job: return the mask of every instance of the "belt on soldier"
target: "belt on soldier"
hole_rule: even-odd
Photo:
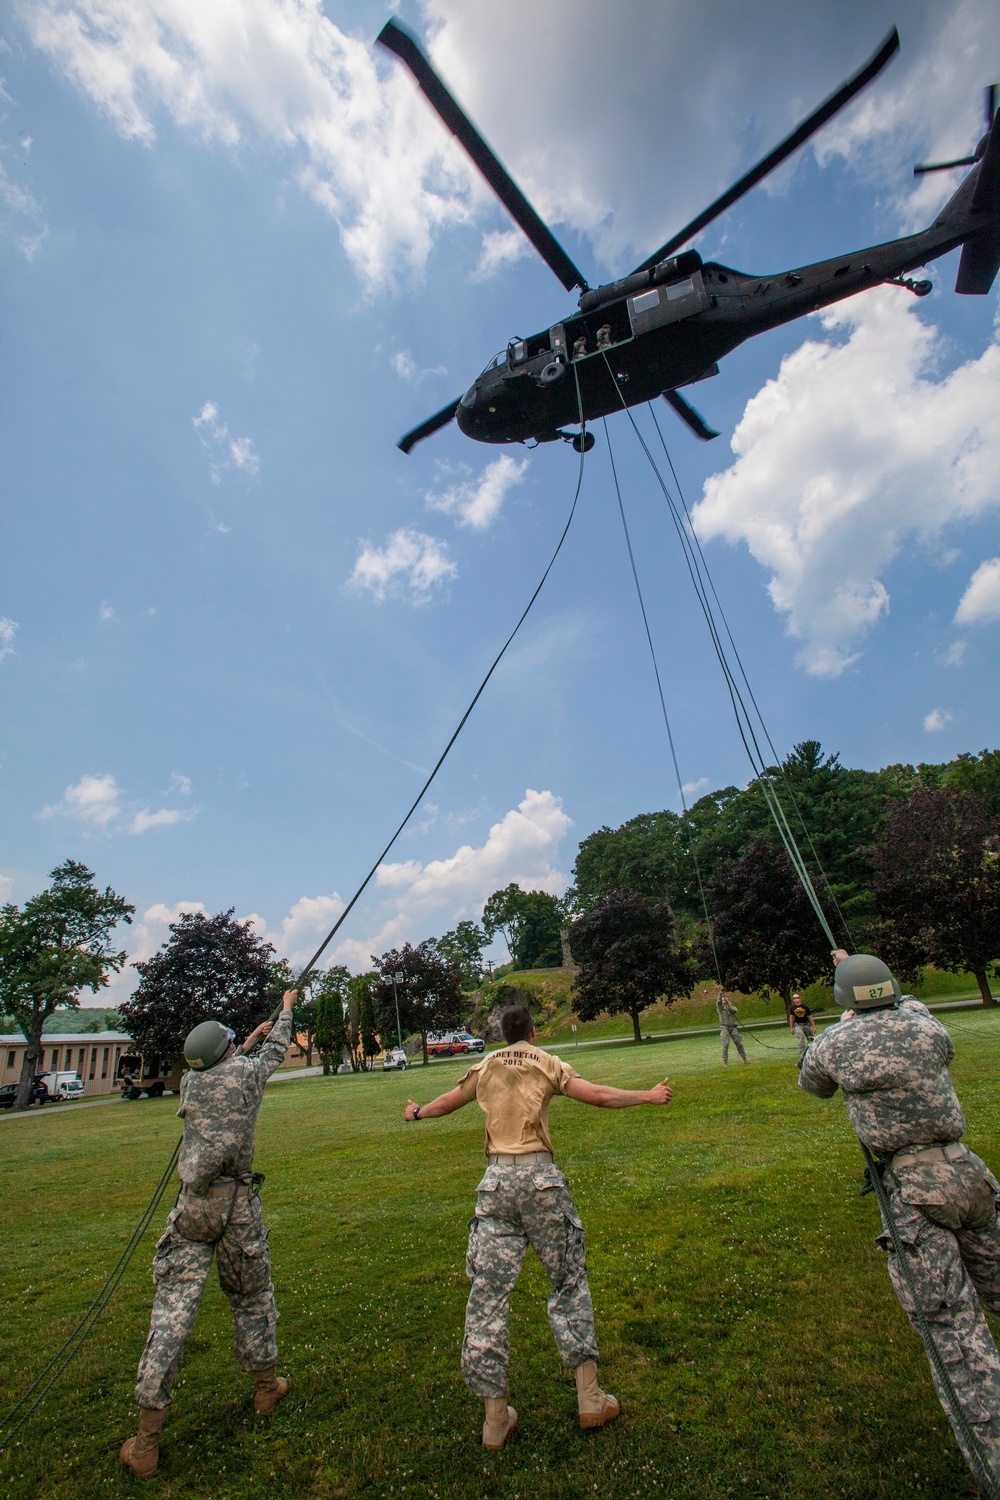
[[[890,1164],[893,1168],[906,1166],[918,1162],[935,1162],[955,1161],[966,1157],[969,1153],[968,1148],[959,1141],[923,1146],[904,1146],[892,1155]]]
[[[204,1198],[231,1197],[235,1199],[241,1192],[248,1195],[253,1191],[253,1183],[230,1178],[219,1178],[210,1183],[200,1194],[187,1185],[182,1185],[181,1194]]]
[[[488,1160],[490,1165],[501,1165],[508,1166],[513,1165],[550,1164],[554,1163],[554,1154],[550,1151],[536,1151],[521,1154],[503,1153],[494,1153],[489,1155]]]

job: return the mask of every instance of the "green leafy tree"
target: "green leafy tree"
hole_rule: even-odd
[[[499,931],[507,945],[515,970],[561,966],[562,952],[560,933],[566,919],[562,903],[546,892],[525,890],[515,882],[507,887],[493,893],[485,904],[483,916],[483,928],[490,939]]]
[[[874,939],[891,962],[912,972],[916,958],[952,972],[970,971],[976,978],[984,1005],[996,1005],[988,980],[997,973],[997,958],[1000,953],[1000,811],[994,811],[989,791],[977,794],[945,786],[938,790],[919,788],[904,802],[891,806],[873,853],[875,897],[883,926]]]
[[[70,859],[51,872],[51,886],[19,907],[11,902],[0,909],[0,1008],[15,1017],[27,1040],[16,1103],[21,1107],[28,1104],[32,1080],[42,1055],[41,1041],[44,1021],[58,1008],[78,1009],[80,989],[96,991],[107,985],[109,976],[123,968],[128,954],[113,947],[114,930],[119,923],[130,923],[135,908],[108,886],[102,891],[95,887],[93,873],[83,864]]]
[[[353,982],[356,988],[358,1011],[358,1026],[362,1064],[365,1069],[369,1070],[373,1067],[375,1058],[381,1050],[378,1033],[377,1010],[374,994],[374,990],[379,981],[377,973],[369,972],[355,978]]]
[[[316,1045],[319,1050],[324,1074],[328,1075],[339,1067],[348,1044],[345,1002],[350,975],[346,967],[335,965],[317,975],[313,987],[316,1009]]]
[[[661,998],[668,1003],[690,993],[698,975],[696,965],[685,946],[678,943],[674,915],[667,900],[656,900],[632,891],[610,891],[572,924],[569,940],[574,959],[579,964],[573,1006],[581,1020],[592,1020],[602,1013],[627,1014],[632,1019],[635,1042],[642,1041],[639,1020],[641,1013]]]
[[[244,1036],[271,1013],[288,981],[287,966],[275,962],[273,945],[259,938],[249,924],[235,920],[232,909],[210,918],[200,913],[184,913],[170,927],[170,937],[152,958],[135,964],[141,980],[132,998],[120,1007],[124,1025],[140,1049],[174,1059],[182,1052],[185,1035],[202,1020],[216,1019]]]
[[[378,977],[373,992],[379,1033],[385,1036],[396,1036],[396,1002],[390,975],[400,972],[403,977],[396,987],[401,1025],[404,1035],[420,1034],[424,1065],[428,1062],[427,1037],[429,1031],[446,1029],[461,1023],[466,1002],[462,992],[461,972],[458,965],[443,958],[426,941],[418,945],[404,944],[401,949],[394,949],[373,960]]]
[[[429,940],[431,946],[445,960],[457,963],[461,972],[463,988],[470,991],[481,984],[483,976],[483,951],[488,941],[486,934],[478,924],[468,920],[459,921],[455,930],[447,932],[440,938]]]
[[[753,840],[741,857],[718,873],[708,889],[708,901],[713,920],[715,949],[726,988],[782,997],[788,1014],[793,992],[819,980],[832,978],[830,945],[784,851],[763,840]]]

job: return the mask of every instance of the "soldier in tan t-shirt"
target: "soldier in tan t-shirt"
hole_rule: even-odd
[[[649,1090],[627,1090],[588,1083],[567,1064],[534,1046],[535,1024],[523,1005],[505,1010],[500,1022],[507,1046],[474,1065],[453,1089],[421,1107],[410,1100],[404,1114],[408,1121],[448,1115],[475,1099],[486,1116],[487,1171],[479,1184],[476,1217],[471,1221],[466,1271],[472,1284],[466,1314],[461,1370],[467,1386],[485,1400],[484,1447],[500,1450],[519,1420],[508,1403],[509,1303],[529,1242],[549,1274],[553,1289],[548,1301],[548,1317],[563,1363],[576,1372],[580,1426],[597,1428],[620,1414],[619,1402],[599,1389],[592,1303],[586,1273],[582,1225],[566,1181],[554,1163],[548,1128],[548,1105],[556,1092],[598,1107],[622,1108],[645,1103],[667,1104],[672,1092],[666,1080]]]

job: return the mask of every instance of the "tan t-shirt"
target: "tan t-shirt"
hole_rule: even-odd
[[[548,1129],[548,1108],[552,1096],[557,1093],[565,1094],[569,1082],[579,1076],[574,1069],[558,1058],[540,1050],[526,1041],[520,1041],[491,1054],[469,1069],[457,1085],[467,1102],[475,1098],[486,1116],[486,1154],[520,1154],[552,1150]]]

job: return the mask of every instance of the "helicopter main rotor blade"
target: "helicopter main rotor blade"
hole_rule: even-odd
[[[974,165],[977,159],[974,155],[952,161],[939,163],[919,164],[913,167],[913,176],[922,175],[932,172],[951,169],[964,166]]]
[[[460,399],[456,399],[422,424],[408,433],[396,444],[404,454],[409,454],[415,444],[436,432],[448,424],[454,419]]]
[[[872,81],[899,49],[900,43],[898,33],[894,26],[879,49],[865,66],[805,120],[783,141],[700,214],[638,266],[636,272],[646,270],[670,255],[716,218],[783,162]]]
[[[457,139],[533,246],[568,291],[587,288],[586,279],[557,241],[434,71],[413,38],[394,21],[388,20],[376,40],[397,56],[409,69],[421,90],[448,129]]]
[[[697,437],[704,441],[708,441],[718,436],[718,432],[710,428],[696,410],[675,390],[662,392],[664,399]]]

